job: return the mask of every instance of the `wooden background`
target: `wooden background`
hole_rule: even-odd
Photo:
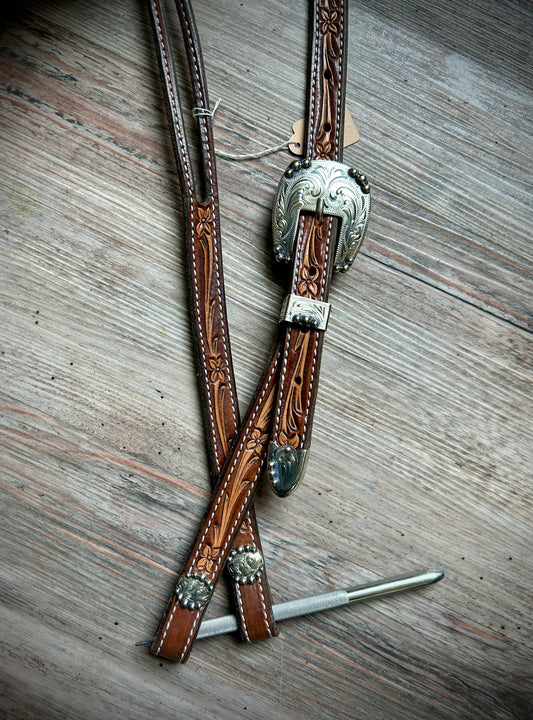
[[[352,271],[335,279],[310,462],[302,489],[283,502],[262,488],[256,503],[275,602],[428,567],[443,568],[446,580],[423,590],[285,623],[279,639],[247,648],[230,636],[199,642],[185,666],[158,661],[134,643],[152,636],[210,494],[189,330],[180,202],[146,5],[130,0],[16,2],[1,15],[1,389],[1,717],[20,720],[125,718],[421,720],[520,719],[533,718],[531,498],[531,277],[530,211],[532,6],[519,0],[351,1],[347,102],[362,137],[344,156],[367,172],[375,201],[366,244]],[[283,142],[304,112],[307,22],[306,2],[197,0],[194,5],[203,45],[211,99],[222,98],[214,125],[218,147],[229,152],[251,152]],[[218,161],[229,315],[241,408],[248,404],[272,346],[283,289],[271,257],[269,227],[273,190],[290,157],[284,152],[248,162]],[[212,615],[228,611],[227,589],[221,585],[213,602]]]

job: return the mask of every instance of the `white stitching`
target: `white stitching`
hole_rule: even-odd
[[[222,500],[238,460],[242,452],[244,445],[248,438],[248,432],[261,408],[262,402],[269,388],[272,378],[276,372],[279,360],[279,353],[278,353],[253,413],[248,422],[236,455],[223,486],[218,493],[219,497],[216,504],[212,510],[208,521],[192,560],[188,565],[188,572],[195,564],[206,536],[209,531],[219,506]],[[215,577],[223,560],[232,535],[237,525],[243,520],[238,516],[243,514],[239,512],[233,524],[220,554],[219,559],[211,575]],[[164,628],[161,641],[156,652],[158,655],[165,639],[179,603],[176,602]],[[252,481],[242,505],[246,505],[253,491],[258,476],[262,470],[265,458],[264,456]],[[180,660],[184,657],[194,636],[194,630],[202,611],[198,610]]]
[[[304,243],[301,242],[297,244],[297,249],[298,253],[295,259],[293,273],[291,293],[297,293],[297,282],[299,278],[299,274],[301,266],[303,259],[302,257],[304,249]],[[301,235],[304,231],[305,219],[305,215],[302,215],[300,219],[300,226],[298,232]]]
[[[343,78],[341,77],[344,66],[343,56],[344,50],[344,15],[342,2],[340,3],[339,12],[340,16],[339,27],[340,25],[339,42],[339,71],[338,86],[341,88],[343,84]],[[342,94],[340,92],[337,103],[337,114],[336,123],[338,135],[337,140],[336,154],[335,156],[338,161],[342,155],[343,147],[343,138],[340,134],[341,128],[341,114],[343,110]]]
[[[206,396],[210,421],[210,427],[217,470],[220,470],[220,464],[216,450],[216,424],[212,402],[212,389],[208,381],[207,361],[204,340],[204,329],[199,322],[198,332],[201,348],[200,359],[206,384],[207,391]],[[194,237],[194,205],[190,211],[191,237],[192,264],[193,274],[194,295],[196,306],[196,314],[197,318],[201,318],[201,309],[198,284],[197,258]]]
[[[181,152],[181,159],[183,170],[190,193],[194,195],[194,188],[191,169],[189,164],[185,140],[182,134],[178,107],[169,60],[166,52],[165,40],[158,5],[152,1],[156,30],[158,35],[164,73],[167,83],[170,105],[177,137]],[[199,333],[202,350],[202,366],[207,388],[208,409],[214,446],[216,449],[216,424],[212,402],[212,390],[209,383],[202,332]],[[221,286],[220,269],[216,250],[214,254],[215,260],[214,267],[217,286],[217,297],[220,316],[224,318],[221,297]],[[196,305],[200,309],[197,272],[197,259],[193,239],[192,244],[192,258]],[[239,426],[235,397],[230,382],[228,388],[233,419],[235,427]],[[193,52],[196,84],[195,91],[199,103],[201,99],[200,88],[201,84],[196,53]],[[221,327],[223,350],[227,368],[229,355],[226,331],[223,320]],[[207,145],[206,118],[200,118],[200,131],[202,143]],[[213,169],[211,159],[208,155],[207,160],[207,166],[210,183],[213,187]],[[190,210],[191,238],[194,238],[194,208]],[[195,50],[188,20],[185,16],[187,32],[191,47]],[[214,241],[218,243],[219,239],[218,228],[213,214]],[[215,452],[215,460],[218,472],[221,465]]]
[[[189,164],[185,141],[181,129],[180,117],[169,60],[166,51],[166,37],[163,32],[162,27],[158,4],[152,0],[151,2],[156,30],[159,40],[159,45],[162,61],[163,59],[163,70],[167,85],[168,94],[170,101],[169,103],[173,118],[176,131],[177,140],[180,146],[182,166],[188,188],[191,193],[193,192],[193,185],[191,169]]]
[[[266,629],[268,633],[269,637],[272,637],[272,628],[267,611],[263,583],[263,574],[257,580],[261,598],[261,602],[265,624]],[[250,532],[252,539],[253,543],[256,547],[258,546],[256,538],[253,532],[252,526],[250,523]]]
[[[228,368],[228,375],[230,370],[229,365],[230,354],[228,344],[225,325],[226,321],[222,305],[222,298],[221,275],[216,250],[214,254],[215,258],[215,274],[217,286],[217,296],[221,323],[221,330],[223,350]],[[233,419],[235,428],[238,428],[239,424],[235,399],[231,383],[228,378],[227,386],[229,393]],[[215,219],[215,215],[213,215],[214,242],[218,242],[218,228]]]
[[[311,399],[313,395],[313,386],[315,378],[315,372],[319,343],[319,335],[317,331],[315,338],[315,347],[313,355],[313,361],[308,393],[308,399],[303,427],[302,430],[301,445],[303,446],[305,443],[307,433],[308,423],[311,407]]]
[[[167,80],[171,111],[177,128],[179,130],[179,117],[167,55],[165,50],[158,9],[156,4],[152,2],[156,27],[159,39],[165,75]],[[227,477],[218,501],[213,510],[192,562],[195,563],[202,544],[205,539],[242,451],[247,435],[246,431]],[[183,152],[182,163],[185,179],[192,194],[193,188],[191,172],[187,159],[185,144],[181,132],[177,132],[177,139]],[[256,408],[247,426],[248,431],[258,412],[278,363],[276,359]],[[192,46],[196,80],[200,86],[198,63],[187,17],[186,19],[187,31]],[[184,657],[190,644],[201,613],[198,610],[180,660]],[[238,523],[238,516],[231,529],[214,572],[216,576],[229,542],[229,539]],[[175,603],[174,607],[166,624],[162,639],[157,649],[159,653],[179,603]],[[310,391],[313,385],[319,342],[318,334],[316,340],[310,384]],[[217,284],[220,311],[222,311],[220,296],[220,278],[218,260],[215,252],[215,272]],[[312,75],[312,82],[314,84],[317,72],[319,43],[316,43]],[[199,117],[199,125],[202,142],[206,144],[206,118]],[[196,255],[193,250],[193,268],[195,280],[195,298],[199,306],[199,298],[196,273]],[[245,504],[249,498],[264,461],[264,457],[245,497]],[[261,578],[260,586],[263,610],[269,634],[271,633],[267,618]],[[210,183],[213,184],[213,170],[210,156],[206,158]],[[234,419],[237,424],[234,398],[231,387],[229,387],[231,405]],[[222,341],[227,358],[227,350],[225,328],[222,322]],[[339,56],[341,60],[343,52],[342,33],[343,16],[341,16],[341,28]],[[310,408],[308,403],[302,441],[304,442]],[[331,237],[331,222],[328,231],[326,266]],[[341,103],[337,103],[337,128],[340,123]],[[314,118],[315,98],[312,92],[311,111],[311,118]],[[194,209],[190,213],[191,231],[194,232]],[[218,239],[218,229],[213,216],[214,238]],[[239,604],[242,612],[241,592],[239,587],[237,593]],[[285,376],[287,360],[285,356],[282,380]],[[318,12],[315,23],[315,36],[318,32]],[[249,640],[246,624],[244,619],[244,633]],[[322,292],[323,294],[326,279],[324,275],[322,282]],[[276,423],[279,422],[280,407],[278,407]],[[287,343],[290,343],[291,329],[287,335]],[[199,89],[195,88],[197,96],[201,100]],[[204,361],[204,372],[207,379],[207,368]],[[309,153],[312,148],[311,143],[308,149]],[[203,340],[200,334],[201,343],[203,348]],[[212,406],[209,412],[212,418]],[[340,151],[337,147],[337,158]],[[342,61],[340,67],[342,71]]]
[[[280,381],[275,426],[273,430],[273,437],[277,435],[279,424],[282,404],[286,388],[284,383],[287,362],[288,346],[290,342],[290,328],[284,346],[284,363]],[[343,40],[344,16],[341,5],[340,11],[339,56],[339,86],[342,86],[342,77],[344,45]],[[320,43],[315,41],[315,51],[313,61],[311,79],[311,88],[315,86],[318,73]],[[315,340],[315,347],[313,355],[313,363],[309,388],[308,398],[312,397],[312,390],[315,378],[315,372],[319,343],[318,333]],[[292,282],[292,292],[296,292],[296,286],[303,249],[301,242],[298,251],[298,256],[296,257]],[[302,446],[305,442],[310,409],[310,404],[308,401],[302,434],[301,442]],[[310,122],[314,122],[316,109],[316,92],[311,92],[310,117]],[[331,239],[331,222],[329,222],[325,262],[325,268],[328,267]],[[339,129],[342,109],[342,97],[339,97],[337,103],[336,122]],[[324,297],[327,273],[323,273],[321,284],[321,297]],[[319,11],[315,18],[315,38],[319,37]],[[338,160],[342,150],[342,142],[338,140],[335,156]],[[308,154],[312,153],[312,134],[310,131],[308,142]]]
[[[188,565],[189,570],[193,567],[200,551],[204,540],[210,528],[217,510],[219,506],[243,448],[250,428],[261,407],[262,400],[267,392],[272,378],[277,368],[278,361],[277,356],[266,382],[265,386],[254,411],[248,423],[242,440],[233,463],[229,471],[225,482],[223,486],[219,491],[219,498],[211,513],[203,534],[200,540],[198,547],[192,560]],[[243,514],[239,512],[232,526],[220,554],[219,559],[212,573],[212,577],[216,577],[221,564],[224,559],[231,537],[237,525],[243,520],[238,516]],[[255,486],[255,482],[262,469],[264,462],[264,457],[251,483],[247,494],[242,504],[246,505],[250,497]],[[193,626],[180,659],[184,657],[186,653],[194,635],[194,628],[203,610],[198,610]],[[170,618],[165,627],[165,635],[170,622]]]
[[[283,347],[283,367],[280,378],[277,401],[276,415],[271,434],[273,439],[277,437],[280,420],[281,410],[284,400],[284,396],[286,389],[285,383],[286,371],[288,360],[288,350],[291,339],[292,329],[290,326],[287,331]],[[297,247],[298,253],[295,259],[294,266],[291,292],[296,293],[296,283],[299,275],[299,271],[302,260],[303,248],[304,243],[299,243]],[[299,234],[304,232],[305,216],[301,215],[299,225]]]
[[[250,642],[250,639],[247,627],[246,620],[243,607],[241,591],[239,583],[235,583],[235,592],[237,599],[240,613],[241,621],[241,628],[246,641]]]
[[[317,331],[315,339],[315,347],[313,357],[313,361],[308,394],[308,398],[312,397],[315,378],[315,372],[320,339],[319,333]],[[325,263],[325,267],[328,268],[331,247],[332,227],[332,223],[330,220],[328,226],[328,232],[326,244]],[[306,413],[302,433],[301,443],[304,444],[306,438],[311,407],[310,401],[307,402]],[[322,280],[321,293],[321,297],[324,298],[325,291],[326,273],[324,273]]]
[[[194,66],[195,83],[193,83],[197,105],[201,105],[204,101],[198,57],[192,35],[189,19],[181,2],[179,2],[189,42],[189,48],[191,49]],[[214,256],[214,266],[217,288],[217,298],[221,323],[221,331],[224,356],[229,375],[229,359],[230,355],[225,324],[225,317],[222,305],[221,273],[218,260],[218,254],[215,249]],[[198,118],[202,147],[209,148],[208,135],[208,117],[199,114]],[[231,383],[227,384],[234,425],[236,429],[239,425],[236,401]],[[211,152],[206,152],[205,157],[211,193],[215,184]],[[219,240],[219,229],[215,219],[217,214],[213,213],[213,227],[214,247],[220,247]],[[217,470],[221,469],[217,459]]]
[[[287,332],[283,349],[283,364],[278,389],[279,394],[277,400],[277,407],[275,423],[272,433],[272,437],[277,437],[277,433],[279,428],[281,411],[285,389],[285,380],[289,354],[288,350],[290,343],[292,331],[292,327],[289,327]]]
[[[178,105],[173,85],[173,79],[168,58],[165,47],[165,38],[161,24],[160,9],[157,3],[152,0],[151,4],[158,37],[161,56],[163,61],[163,69],[167,84],[167,88],[170,101],[169,103],[173,118],[177,139],[180,145],[182,166],[189,192],[193,195],[193,183],[191,169],[189,165],[185,139],[182,135]],[[197,260],[194,239],[194,205],[190,209],[189,217],[191,238],[194,296],[197,309],[197,317],[199,317],[200,309],[197,269]],[[207,395],[208,411],[214,448],[216,445],[215,422],[210,390],[208,389]],[[201,330],[199,336],[202,351],[201,359],[204,376],[208,384],[208,379],[205,348]],[[221,470],[216,452],[215,459],[217,470]]]
[[[181,655],[180,656],[179,661],[181,662],[184,658],[187,652],[195,633],[196,627],[197,626],[201,616],[201,611],[197,611],[196,615],[193,622],[192,626],[185,645]]]
[[[209,531],[215,515],[224,496],[227,487],[230,481],[245,444],[248,439],[248,433],[260,409],[265,395],[268,391],[271,380],[277,369],[278,361],[277,356],[262,392],[257,402],[253,413],[248,422],[241,441],[224,483],[217,493],[219,497],[210,514],[209,519],[199,543],[198,547],[189,567],[194,566],[206,536]],[[259,468],[263,465],[261,462]],[[250,486],[253,487],[253,481]],[[214,574],[217,573],[215,568]]]
[[[319,17],[320,13],[316,11],[314,34],[314,38],[315,50],[312,68],[311,81],[311,95],[309,123],[315,123],[316,101],[316,92],[313,91],[315,85],[318,72],[320,43],[316,39],[319,35]],[[308,142],[307,153],[310,158],[313,151],[313,132],[308,132]]]

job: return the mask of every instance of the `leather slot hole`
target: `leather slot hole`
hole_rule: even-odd
[[[331,130],[331,124],[329,123],[325,123],[324,126],[324,131],[326,132],[330,132]]]
[[[326,80],[330,80],[332,76],[332,74],[330,70],[328,69],[326,69],[323,74],[323,75]]]
[[[302,381],[301,375],[300,377],[299,375],[295,377],[295,382],[297,385],[301,385]]]

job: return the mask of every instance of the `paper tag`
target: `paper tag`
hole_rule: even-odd
[[[292,126],[293,134],[289,140],[288,144],[291,152],[297,155],[302,155],[304,148],[303,138],[306,122],[304,118],[295,122]],[[360,137],[352,117],[348,109],[345,107],[345,115],[344,138],[343,146],[347,147],[358,141]]]

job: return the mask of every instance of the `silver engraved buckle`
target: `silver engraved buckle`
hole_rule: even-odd
[[[346,271],[352,264],[361,246],[368,222],[370,207],[370,190],[366,176],[356,169],[333,160],[295,160],[288,167],[279,184],[273,208],[273,233],[274,253],[277,260],[288,262],[292,257],[298,226],[298,218],[301,210],[316,212],[319,222],[323,214],[336,216],[342,219],[334,265],[336,271]]]

